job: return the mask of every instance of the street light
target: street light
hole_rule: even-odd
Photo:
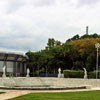
[[[97,42],[95,45],[95,47],[97,50],[96,63],[96,80],[98,77],[98,49],[100,46],[99,42],[98,44]]]

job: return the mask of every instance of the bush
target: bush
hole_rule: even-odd
[[[84,78],[84,72],[81,70],[64,70],[63,73],[65,78]]]
[[[96,78],[96,71],[91,71],[93,72],[89,72],[89,78]],[[98,78],[100,78],[100,69],[98,72]]]

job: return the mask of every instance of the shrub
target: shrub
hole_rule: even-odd
[[[93,72],[89,72],[89,78],[96,78],[96,71],[91,71]],[[100,78],[100,69],[98,72],[98,78]]]
[[[65,78],[83,78],[84,76],[84,72],[81,70],[64,70],[63,73]]]

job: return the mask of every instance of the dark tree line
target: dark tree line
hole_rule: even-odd
[[[83,66],[84,67],[90,72],[94,70],[95,70],[96,60],[96,54],[95,43],[100,43],[100,36],[98,34],[94,34],[90,35],[84,35],[80,37],[79,35],[74,36],[73,38],[69,39],[64,43],[62,43],[59,41],[49,37],[48,42],[45,48],[46,49],[36,52],[28,51],[26,54],[29,58],[28,66],[26,67],[29,67],[31,71],[31,75],[34,76],[38,76],[45,75],[43,76],[52,75],[57,75],[59,66],[62,70],[68,69],[83,70]],[[99,54],[99,59],[100,57],[100,52]],[[100,58],[99,61],[100,63]]]

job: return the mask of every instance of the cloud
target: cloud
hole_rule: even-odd
[[[6,3],[7,9],[9,10],[6,12],[11,13],[21,8],[21,7],[23,7],[23,6],[35,6],[35,7],[50,6],[54,5],[56,3],[56,0],[7,0],[7,1],[6,0],[4,0],[5,2],[4,3]],[[8,1],[8,2],[7,2]]]
[[[55,4],[56,2],[56,0],[35,0],[35,6],[51,6]]]
[[[2,18],[0,21],[3,23],[0,28],[0,33],[3,33],[0,36],[0,38],[1,48],[14,49],[26,51],[27,50],[34,50],[32,51],[39,50],[41,48],[43,48],[43,46],[42,42],[46,42],[45,43],[47,42],[43,39],[48,37],[45,36],[47,35],[42,35],[42,33],[41,33],[42,31],[40,32],[38,27],[31,22],[30,20],[26,19],[25,19],[22,17],[15,15],[17,16],[9,15],[7,16]],[[37,41],[38,40],[40,41]]]
[[[80,6],[85,5],[94,5],[98,3],[100,1],[98,0],[78,0],[78,2]]]
[[[78,1],[80,0],[0,0],[0,49],[16,50],[25,52],[29,50],[36,51],[45,48],[48,38],[54,38],[61,41],[62,42],[66,41],[66,39],[70,38],[74,35],[79,34],[81,35],[85,33],[85,26],[89,25],[90,26],[89,31],[91,33],[96,33],[94,32],[100,33],[100,28],[99,30],[100,23],[99,17],[100,18],[99,10],[100,12],[100,3],[95,3],[94,7],[90,6],[83,6],[77,7],[77,5],[90,4],[84,0],[84,3],[82,0]],[[93,2],[92,0],[90,1]],[[90,0],[86,0],[88,1]]]

